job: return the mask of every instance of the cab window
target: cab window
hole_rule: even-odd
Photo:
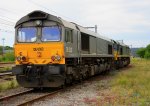
[[[51,26],[49,27],[43,27],[42,30],[42,36],[41,40],[44,41],[60,41],[61,36],[61,32],[59,27],[57,26]]]
[[[32,27],[27,27],[29,28],[19,28],[18,31],[17,41],[20,42],[35,42],[37,37],[36,38],[37,29]]]

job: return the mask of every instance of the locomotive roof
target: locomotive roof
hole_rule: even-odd
[[[70,28],[74,29],[75,30],[79,30],[80,32],[88,34],[95,37],[98,37],[107,41],[110,41],[111,43],[112,40],[103,36],[102,36],[99,34],[89,30],[88,29],[81,26],[75,23],[69,22],[64,20],[60,18],[63,23],[64,26]]]
[[[42,20],[46,20],[44,19],[54,21],[59,23],[60,24],[64,25],[66,27],[76,30],[78,30],[83,33],[96,37],[100,38],[107,41],[112,42],[112,40],[103,36],[102,36],[99,34],[89,30],[88,29],[74,23],[70,22],[67,21],[62,19],[62,18],[52,15],[42,11],[36,10],[38,11],[34,11],[30,13],[23,17],[16,23],[15,28],[19,25],[23,23],[28,22],[32,20],[38,20],[36,19]]]
[[[130,47],[122,42],[117,41],[113,40],[112,40],[114,43],[125,47]]]
[[[129,47],[129,46],[123,43],[120,44],[120,45],[125,47]]]
[[[42,20],[46,20],[44,19],[49,20],[51,20],[57,22],[61,24],[63,24],[61,20],[57,17],[53,15],[51,15],[45,12],[41,11],[34,11],[30,13],[23,17],[16,23],[15,27],[16,27],[21,24],[27,22],[31,21],[32,20],[39,20],[37,19]]]

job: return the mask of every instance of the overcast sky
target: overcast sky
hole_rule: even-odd
[[[0,2],[0,45],[2,45],[2,38],[5,38],[5,45],[13,46],[14,40],[14,26],[17,20],[18,20],[25,15],[35,10],[41,10],[49,13],[63,18],[66,20],[77,23],[78,24],[84,26],[91,26],[98,25],[98,33],[109,38],[117,40],[122,40],[128,45],[132,45],[132,47],[144,47],[148,44],[150,44],[150,0],[5,0]]]

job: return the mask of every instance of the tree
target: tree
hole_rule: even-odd
[[[150,59],[150,43],[146,48],[144,58]]]
[[[136,53],[139,55],[137,56],[141,56],[139,57],[144,58],[145,54],[146,48],[142,48],[138,49]]]
[[[5,50],[13,50],[13,47],[7,46],[5,46]]]

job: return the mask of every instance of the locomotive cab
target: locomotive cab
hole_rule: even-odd
[[[36,20],[34,21],[28,22],[23,24],[17,28],[16,29],[16,39],[14,47],[15,48],[16,64],[51,64],[55,63],[64,64],[64,45],[62,41],[62,27],[53,22],[43,22],[43,24],[45,23],[48,25],[38,26],[33,26],[32,27],[33,23],[38,23],[39,21],[40,20]]]

